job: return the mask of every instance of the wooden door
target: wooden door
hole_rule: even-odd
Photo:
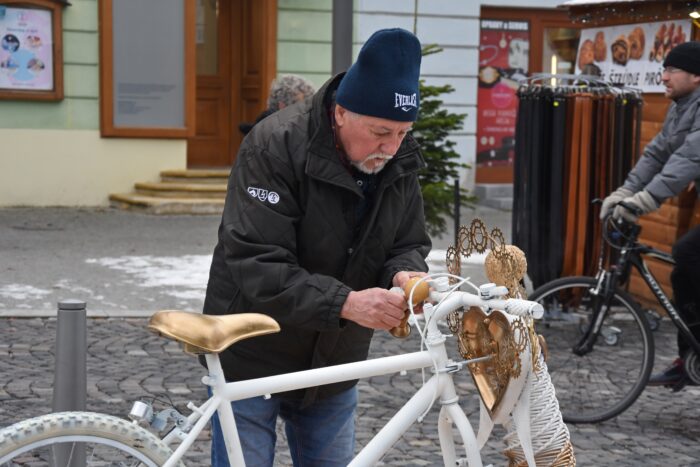
[[[276,0],[197,0],[196,34],[195,32],[197,73],[196,87],[195,136],[188,140],[187,163],[190,168],[227,167],[233,165],[242,137],[237,125],[244,121],[252,121],[264,109],[270,82],[276,73],[276,23],[277,11]]]

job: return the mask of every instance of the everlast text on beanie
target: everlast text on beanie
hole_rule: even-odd
[[[663,63],[663,67],[674,67],[696,75],[700,75],[700,41],[692,41],[679,44],[670,51]]]
[[[416,36],[406,30],[395,28],[380,30],[374,33],[363,46],[356,61],[349,69],[341,81],[336,94],[336,102],[345,108],[355,113],[397,121],[416,121],[420,98],[419,91],[419,81],[421,58],[421,46]]]

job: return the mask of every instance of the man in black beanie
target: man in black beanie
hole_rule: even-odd
[[[663,201],[678,194],[694,181],[696,189],[700,194],[700,42],[694,41],[680,44],[671,50],[664,62],[662,81],[666,87],[665,96],[673,100],[660,133],[647,145],[641,158],[629,174],[624,184],[604,200],[600,215],[602,220],[611,209],[614,215],[635,222],[639,214],[645,214],[658,209]],[[673,248],[673,257],[676,262],[671,277],[676,307],[687,323],[696,340],[700,340],[700,226],[695,226],[677,241]],[[678,340],[679,356],[668,369],[651,377],[648,385],[665,385],[679,391],[690,381],[683,367],[685,355],[693,350],[679,332]],[[635,209],[633,213],[619,204],[621,200]]]
[[[426,166],[416,142],[409,134],[418,112],[421,48],[417,37],[403,29],[384,29],[373,34],[363,46],[356,61],[347,72],[332,78],[312,97],[278,111],[255,126],[243,142],[229,180],[227,197],[213,257],[204,307],[204,314],[260,312],[270,315],[281,325],[281,332],[238,342],[220,355],[227,381],[237,381],[365,360],[374,330],[388,330],[399,325],[407,305],[403,296],[387,290],[393,286],[403,287],[410,277],[424,275],[431,243],[425,227],[422,197],[416,171]],[[346,466],[354,455],[354,416],[357,399],[356,380],[232,402],[246,466],[273,466],[278,415],[284,420],[291,454],[295,465]],[[212,419],[212,466],[229,466],[225,442],[236,452],[236,440],[223,439],[219,419]],[[230,460],[241,462],[235,453]]]

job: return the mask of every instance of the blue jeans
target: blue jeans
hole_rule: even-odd
[[[328,398],[315,401],[311,406],[299,408],[301,401],[291,401],[273,397],[266,400],[262,397],[258,397],[232,402],[235,421],[247,467],[272,466],[275,452],[276,434],[276,422],[278,415],[283,419],[292,459],[295,466],[346,466],[354,457],[354,416],[357,403],[357,387],[350,389]],[[213,467],[229,467],[223,436],[217,413],[211,419],[212,435],[211,461]]]

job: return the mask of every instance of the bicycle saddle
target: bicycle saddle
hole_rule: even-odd
[[[226,315],[207,315],[191,312],[171,310],[161,310],[152,315],[149,321],[148,330],[183,343],[185,352],[197,355],[209,353],[219,353],[238,341],[248,338],[273,333],[280,331],[280,326],[272,317],[257,313],[246,313]]]

